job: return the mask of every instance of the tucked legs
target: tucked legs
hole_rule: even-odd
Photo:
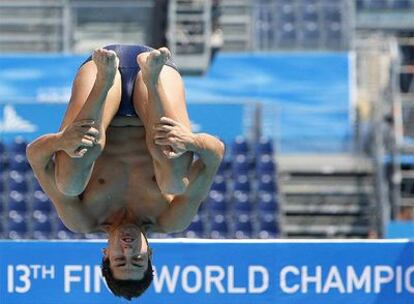
[[[56,152],[56,169],[55,173],[56,183],[60,191],[67,195],[75,196],[83,192],[88,182],[91,175],[94,163],[104,148],[105,144],[105,132],[111,121],[115,115],[119,107],[121,96],[121,78],[118,70],[119,60],[114,52],[103,49],[99,49],[94,51],[91,61],[82,66],[77,75],[74,81],[72,89],[72,95],[62,123],[61,131],[73,123],[78,123],[85,120],[93,121],[93,127],[99,130],[99,134],[93,147],[85,147],[84,151],[86,151],[83,157],[77,158],[72,158],[63,151]]]
[[[138,114],[143,121],[146,131],[146,142],[153,159],[154,168],[157,182],[162,192],[168,194],[176,194],[184,192],[188,182],[187,176],[189,167],[192,161],[192,154],[188,152],[175,159],[170,159],[165,156],[168,152],[168,147],[162,148],[154,144],[154,126],[160,122],[160,118],[164,116],[169,117],[183,124],[191,129],[190,121],[188,117],[185,101],[185,95],[183,82],[179,73],[174,69],[164,64],[170,56],[170,51],[166,48],[161,48],[158,50],[154,50],[150,52],[140,54],[137,58],[138,63],[141,69],[137,77],[134,90],[134,106]]]

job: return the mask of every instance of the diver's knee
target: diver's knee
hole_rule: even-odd
[[[188,185],[188,179],[186,178],[163,178],[158,184],[160,189],[163,194],[178,195],[185,193],[186,190]]]
[[[58,190],[63,194],[67,196],[77,196],[81,194],[84,190],[84,187],[80,186],[73,182],[64,181],[60,179],[56,179],[56,185]]]

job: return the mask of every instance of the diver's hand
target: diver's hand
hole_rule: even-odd
[[[156,145],[162,146],[162,150],[165,156],[170,159],[177,158],[183,154],[188,151],[194,151],[195,147],[195,143],[196,135],[191,132],[187,127],[180,123],[170,118],[162,117],[159,124],[156,125],[154,129],[154,141]]]
[[[97,144],[97,136],[99,135],[99,131],[94,127],[94,120],[80,120],[82,121],[77,121],[70,124],[58,133],[59,137],[59,143],[60,149],[66,152],[70,157],[75,158],[79,158],[83,157],[88,150],[90,148]]]

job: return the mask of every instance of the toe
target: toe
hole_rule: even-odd
[[[147,56],[148,56],[148,53],[142,53],[137,56],[137,61],[139,65],[145,64]]]
[[[108,57],[111,58],[115,58],[117,56],[115,52],[111,50],[106,53],[108,53]]]
[[[103,51],[104,50],[100,48],[95,51],[95,55],[98,60],[102,60]]]
[[[149,57],[150,55],[150,58],[156,58],[160,56],[161,54],[162,53],[158,50],[154,50],[150,53]]]
[[[112,51],[107,51],[106,53],[106,57],[108,62],[114,62],[116,60],[117,56],[115,52],[111,50]]]
[[[159,49],[160,53],[168,58],[168,56],[169,58],[171,54],[168,48],[164,47],[163,47]]]
[[[92,59],[95,60],[99,60],[99,52],[97,48],[96,51],[95,49],[92,55]]]

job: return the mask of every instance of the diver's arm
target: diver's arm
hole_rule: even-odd
[[[191,166],[188,177],[189,183],[184,194],[176,195],[170,204],[169,208],[158,218],[157,222],[159,229],[164,232],[178,232],[187,228],[196,214],[201,203],[207,196],[215,175],[223,157],[225,148],[223,143],[215,137],[206,133],[194,134],[181,125],[177,124],[175,128],[169,128],[173,135],[169,136],[166,134],[161,135],[154,141],[158,144],[170,145],[173,151],[178,155],[183,152],[188,151],[194,152],[199,157]]]
[[[89,216],[85,209],[83,204],[78,196],[67,196],[58,190],[55,179],[55,164],[53,160],[54,153],[63,149],[65,143],[63,142],[61,133],[53,133],[41,136],[28,145],[26,152],[28,160],[41,187],[52,201],[60,218],[69,229],[75,232],[88,232],[94,229],[95,222],[92,217]]]

